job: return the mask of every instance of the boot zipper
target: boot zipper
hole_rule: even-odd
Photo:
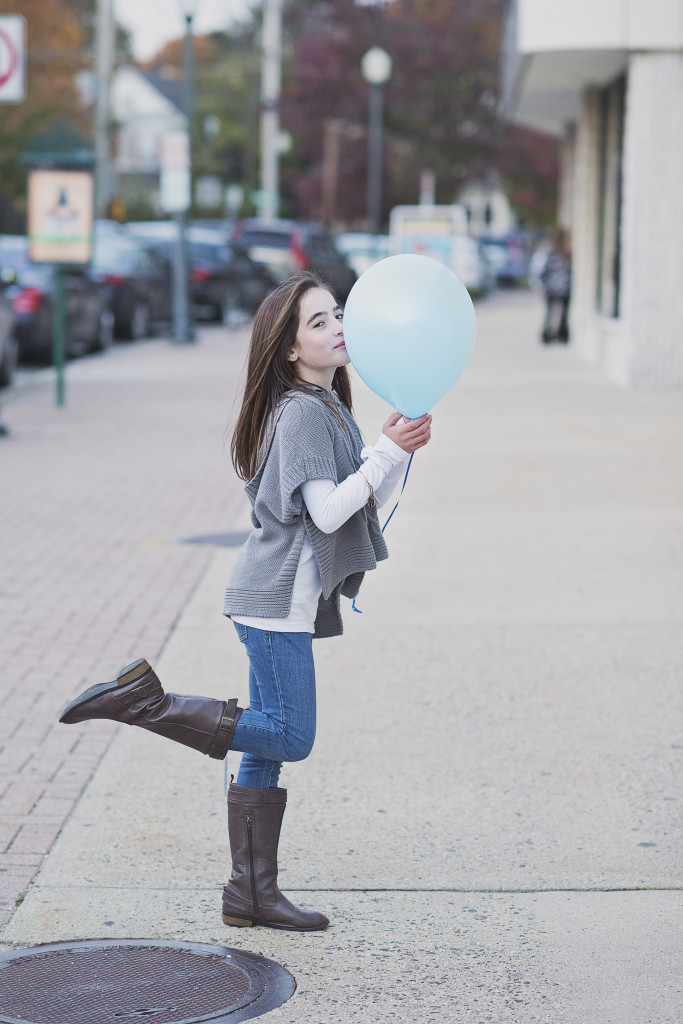
[[[253,907],[254,916],[259,917],[256,879],[255,878],[253,848],[252,819],[251,815],[246,815],[246,821],[249,857],[251,886]]]

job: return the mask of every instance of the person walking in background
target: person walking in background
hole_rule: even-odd
[[[250,501],[253,529],[236,559],[225,593],[224,614],[232,619],[248,656],[250,708],[238,708],[237,701],[166,693],[146,658],[123,668],[115,680],[93,685],[68,704],[59,720],[68,724],[99,718],[136,725],[222,760],[231,748],[243,753],[237,778],[228,788],[228,822],[233,874],[223,892],[223,922],[238,926],[261,925],[297,931],[323,930],[329,922],[323,913],[296,908],[277,888],[277,850],[288,791],[277,787],[282,763],[303,760],[313,747],[316,724],[316,697],[312,639],[341,635],[340,595],[355,598],[365,573],[388,555],[376,509],[388,500],[405,469],[408,456],[431,440],[431,415],[408,421],[397,412],[388,417],[376,445],[364,446],[353,415],[341,310],[329,287],[311,273],[301,272],[283,283],[262,302],[253,324],[243,401],[232,439],[232,460]]]
[[[554,340],[567,343],[569,339],[568,313],[571,291],[571,255],[566,232],[560,229],[554,233],[546,261],[540,276],[546,302],[546,311],[542,334],[542,341],[547,344]]]

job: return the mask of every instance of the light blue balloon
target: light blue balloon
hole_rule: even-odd
[[[459,379],[469,360],[474,346],[476,327],[474,309],[469,293],[455,273],[443,264],[426,256],[406,254],[389,257],[374,264],[355,283],[348,297],[344,311],[344,339],[354,368],[369,387],[405,416],[415,418],[433,409],[436,403]]]

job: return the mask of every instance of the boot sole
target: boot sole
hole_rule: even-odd
[[[239,927],[248,927],[258,925],[275,929],[301,932],[316,931],[324,930],[328,926],[329,921],[324,925],[307,928],[299,928],[291,926],[272,924],[262,921],[256,921],[249,919],[236,918],[222,913],[222,920],[227,925]]]
[[[100,696],[115,690],[120,686],[125,686],[140,679],[151,668],[145,659],[140,659],[125,667],[118,676],[116,680],[94,685],[85,690],[66,706],[59,718],[59,722],[68,724],[68,715],[75,710],[77,710],[91,702]]]

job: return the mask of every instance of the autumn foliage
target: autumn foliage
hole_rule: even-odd
[[[418,200],[420,173],[428,169],[436,174],[436,202],[452,203],[464,182],[499,171],[514,203],[522,205],[527,222],[553,220],[558,159],[554,140],[503,124],[497,114],[500,39],[503,3],[499,0],[397,0],[378,7],[361,6],[350,0],[327,3],[294,0],[287,7],[287,25],[290,48],[281,113],[283,124],[297,140],[296,158],[282,176],[291,204],[302,216],[319,217],[323,206],[326,136],[332,121],[341,135],[338,178],[344,184],[339,193],[337,215],[348,222],[362,222],[365,212],[366,134],[368,90],[360,69],[362,55],[372,46],[380,45],[392,56],[393,74],[385,89],[384,215],[397,203],[414,203]]]
[[[15,199],[15,215],[21,211],[25,186],[26,168],[21,162],[21,154],[36,147],[41,137],[79,130],[88,133],[89,129],[80,101],[77,86],[77,74],[87,66],[87,56],[84,47],[85,33],[80,21],[71,5],[63,0],[4,0],[1,13],[22,15],[26,19],[27,42],[27,96],[24,102],[17,104],[3,104],[0,111],[0,201],[3,196]],[[3,222],[4,229],[18,229],[6,199]]]
[[[281,159],[281,208],[283,215],[327,220],[337,226],[362,227],[366,214],[368,87],[361,74],[361,56],[374,45],[382,46],[392,57],[394,71],[384,90],[383,216],[396,204],[418,202],[420,175],[427,170],[435,175],[437,203],[454,203],[462,186],[471,180],[499,176],[514,206],[529,225],[551,222],[556,212],[557,148],[555,140],[505,123],[498,115],[499,57],[504,0],[389,0],[371,5],[353,0],[284,0],[283,90],[280,105],[281,127],[291,135],[292,147]],[[20,154],[63,131],[92,141],[92,118],[78,94],[77,74],[93,67],[92,31],[95,0],[4,0],[3,13],[22,13],[28,24],[28,98],[23,104],[3,106],[0,119],[0,230],[9,230],[1,199],[12,200],[14,221],[23,201],[26,175]],[[195,90],[193,153],[195,174],[212,174],[224,183],[244,184],[247,198],[258,186],[260,30],[260,4],[254,4],[251,21],[194,40]],[[170,79],[182,78],[182,39],[167,44],[147,67]]]

